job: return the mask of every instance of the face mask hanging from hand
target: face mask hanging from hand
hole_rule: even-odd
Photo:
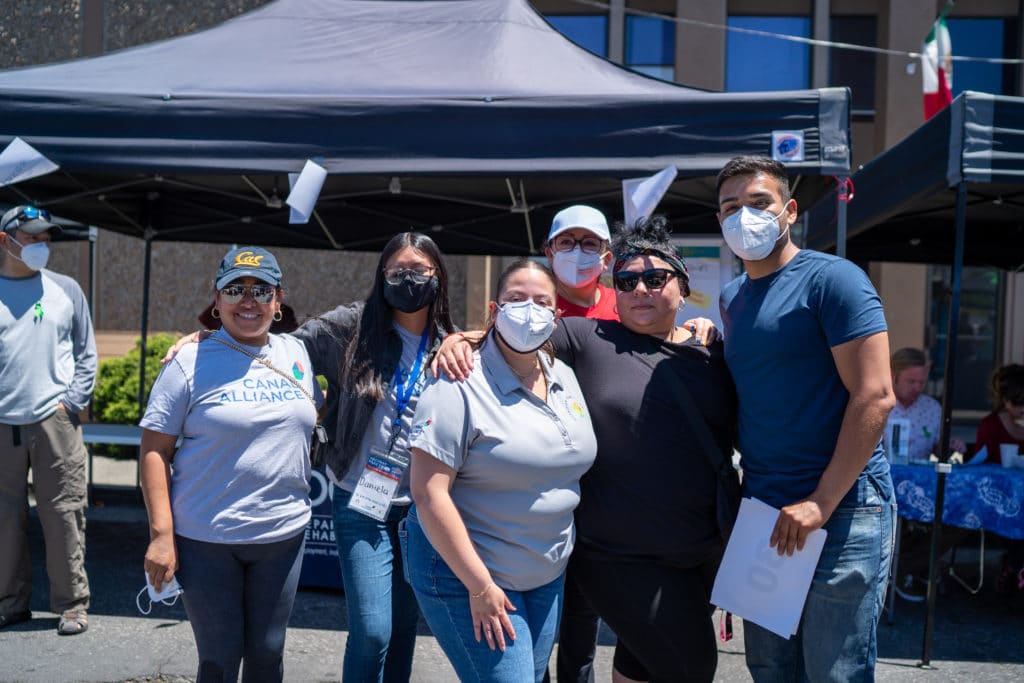
[[[502,303],[495,318],[494,325],[499,336],[509,347],[520,353],[527,353],[537,350],[548,340],[554,329],[554,312],[531,301]]]
[[[580,247],[576,246],[571,251],[555,253],[553,259],[553,270],[559,281],[571,287],[579,287],[595,281],[601,274],[603,267],[600,254],[592,254],[583,252]]]
[[[767,258],[788,229],[781,230],[778,219],[786,212],[785,208],[778,214],[743,206],[740,210],[727,217],[721,224],[724,239],[732,251],[743,261],[758,261]]]
[[[12,238],[9,239],[22,248],[20,258],[9,251],[7,253],[14,258],[22,262],[29,268],[34,271],[38,271],[42,269],[47,265],[50,252],[48,244],[44,242],[33,243],[27,245],[23,245]]]

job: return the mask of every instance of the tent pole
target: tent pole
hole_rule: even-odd
[[[939,461],[935,467],[937,473],[933,524],[929,560],[929,569],[927,591],[927,611],[921,661],[920,665],[926,667],[930,665],[934,626],[937,580],[938,551],[941,539],[946,474],[950,471],[949,458],[949,442],[951,430],[952,399],[954,386],[955,360],[958,333],[961,284],[964,255],[967,193],[967,184],[962,180],[957,187],[955,230],[955,249],[951,277],[951,289],[945,358],[942,405],[942,418],[938,454]]]
[[[148,317],[152,247],[152,235],[148,230],[145,238],[143,288],[141,330],[141,347],[139,373],[139,387],[138,394],[139,416],[143,415],[145,408],[145,372],[147,352]]]
[[[847,180],[845,176],[837,179],[839,183],[836,192],[837,227],[836,244],[836,255],[845,259],[846,254],[847,230],[847,207],[848,201],[840,191]]]

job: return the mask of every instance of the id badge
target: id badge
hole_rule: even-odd
[[[377,449],[373,449],[351,496],[347,507],[379,521],[384,521],[389,511],[398,485],[409,462],[407,457],[394,453],[389,454]]]

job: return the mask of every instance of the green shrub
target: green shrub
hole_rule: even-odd
[[[141,336],[136,342],[135,348],[122,357],[106,359],[100,362],[92,406],[93,420],[100,423],[137,424],[141,418],[138,401],[139,387],[139,364],[141,353]],[[161,368],[160,360],[176,340],[176,336],[168,333],[162,333],[148,337],[147,349],[144,398],[148,400],[153,383]]]

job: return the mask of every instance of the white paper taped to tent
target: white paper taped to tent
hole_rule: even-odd
[[[0,154],[0,187],[10,185],[50,173],[59,169],[59,165],[47,158],[19,137],[15,137],[11,142]]]
[[[622,183],[623,191],[624,217],[626,225],[633,225],[638,219],[650,217],[674,180],[677,174],[676,166],[669,166],[652,176],[645,178],[624,179]]]
[[[289,224],[303,224],[308,223],[327,175],[327,169],[308,159],[300,174],[289,173],[290,192],[286,202],[291,208],[289,219]]]

